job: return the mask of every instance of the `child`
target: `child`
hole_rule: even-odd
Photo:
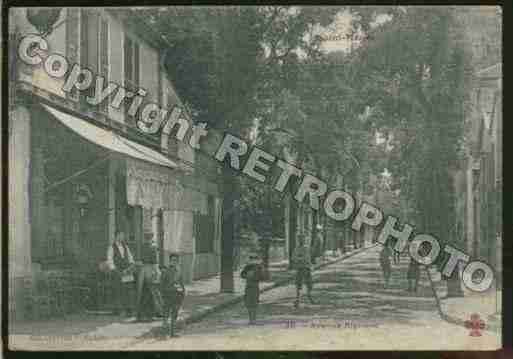
[[[419,267],[419,263],[412,258],[410,261],[407,274],[408,284],[408,291],[411,292],[417,292],[417,287],[420,275]]]
[[[307,296],[311,304],[316,304],[312,297],[311,293],[313,286],[310,249],[305,243],[305,239],[303,234],[298,234],[298,243],[296,248],[293,253],[293,264],[296,271],[296,277],[295,281],[296,287],[296,298],[294,302],[294,306],[296,309],[299,308],[299,304],[301,295],[301,291],[303,287],[303,284],[305,284],[307,288]]]
[[[255,324],[256,318],[256,313],[259,300],[259,281],[262,280],[262,267],[259,260],[257,255],[251,255],[248,263],[243,269],[241,273],[241,278],[246,279],[245,295],[244,299],[245,305],[248,311],[249,317],[249,325]]]
[[[388,286],[389,279],[391,274],[391,264],[390,262],[391,250],[386,244],[381,251],[380,254],[380,262],[381,268],[383,272],[384,278],[384,288],[386,289]]]
[[[175,253],[169,255],[169,266],[164,268],[161,279],[161,291],[164,303],[163,314],[163,326],[166,331],[166,334],[173,338],[178,336],[175,331],[175,327],[180,307],[181,309],[185,294],[185,287],[182,278],[180,269],[178,264],[179,260],[179,255]],[[168,325],[168,319],[170,315],[170,322]]]

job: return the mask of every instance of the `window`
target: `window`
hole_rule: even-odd
[[[86,67],[91,70],[94,74],[100,75],[104,77],[104,88],[109,80],[108,41],[109,43],[108,26],[108,21],[99,15],[99,13],[89,9],[82,9],[80,15],[80,63],[82,67]],[[83,92],[80,103],[83,107],[87,107],[91,106],[86,102],[86,97],[94,95],[95,83],[92,86]],[[107,113],[109,99],[105,99],[95,110],[105,113]]]
[[[79,41],[80,11],[76,8],[68,8],[67,11],[66,36],[66,52],[69,63],[73,64],[79,62],[80,49],[79,48]],[[78,102],[78,93],[77,89],[73,87],[71,91],[68,94],[68,98]]]
[[[213,196],[209,195],[207,198],[207,214],[203,215],[198,212],[194,212],[193,220],[194,226],[194,234],[196,242],[196,253],[212,253],[214,250],[215,228],[215,200]]]
[[[139,85],[139,73],[140,69],[139,60],[139,46],[136,42],[126,35],[125,34],[124,41],[124,67],[125,81],[124,86],[128,91],[137,92]],[[125,123],[130,125],[135,126],[135,116],[129,116],[128,113],[130,101],[126,101],[125,104],[125,114],[126,118]]]
[[[107,86],[109,79],[109,56],[108,58],[109,39],[108,22],[104,19],[100,19],[99,36],[99,74],[104,77],[104,82],[103,87]],[[99,104],[99,110],[104,113],[108,115],[108,111],[109,97]]]

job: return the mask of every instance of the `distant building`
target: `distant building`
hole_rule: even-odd
[[[471,118],[470,142],[467,150],[466,167],[466,178],[461,179],[465,186],[459,186],[460,193],[464,190],[467,195],[459,197],[465,199],[465,207],[461,208],[465,213],[465,222],[466,249],[475,257],[490,263],[501,273],[502,231],[502,88],[502,73],[501,64],[497,64],[476,72],[476,86],[473,98],[475,109]]]
[[[497,271],[496,277],[500,283],[502,268],[501,262],[502,246],[502,65],[502,20],[500,6],[484,6],[474,7],[470,6],[458,13],[464,32],[464,40],[470,55],[473,74],[469,94],[471,101],[466,122],[464,158],[461,170],[454,174],[454,182],[456,194],[456,207],[458,222],[452,234],[462,242],[462,246],[471,256],[489,262]]]

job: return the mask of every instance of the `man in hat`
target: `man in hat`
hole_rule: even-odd
[[[311,296],[311,291],[313,286],[311,270],[311,262],[310,249],[305,243],[304,235],[299,233],[298,237],[298,244],[293,254],[293,264],[296,270],[296,299],[294,305],[297,309],[299,306],[299,302],[303,283],[306,284],[307,290],[307,295],[310,302],[314,305],[314,302]]]
[[[127,316],[131,316],[132,311],[130,302],[131,294],[131,288],[134,284],[134,277],[132,273],[134,262],[130,249],[125,241],[125,233],[118,229],[115,234],[115,240],[108,248],[106,265],[108,269],[113,272],[113,280],[115,303],[114,315],[119,315],[123,309]]]
[[[159,269],[157,243],[155,239],[149,236],[141,250],[141,256],[142,266],[138,274],[137,287],[137,317],[136,321],[151,321],[154,315],[161,315],[162,305],[159,285],[161,273]]]
[[[163,327],[166,333],[165,334],[171,337],[177,337],[175,325],[178,317],[179,311],[182,305],[185,295],[185,289],[179,264],[179,256],[176,252],[169,255],[169,265],[163,268],[161,280],[161,292],[163,300]]]
[[[250,255],[248,264],[246,264],[241,273],[241,278],[245,279],[246,283],[244,301],[246,307],[248,311],[249,317],[249,324],[255,324],[256,320],[256,314],[259,301],[259,283],[263,276],[263,269],[260,261],[258,256],[254,254]]]

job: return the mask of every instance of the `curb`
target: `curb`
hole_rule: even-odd
[[[443,311],[441,304],[441,299],[435,287],[435,284],[431,276],[430,270],[426,266],[425,270],[427,273],[431,286],[437,305],[438,312],[441,318],[449,323],[454,324],[460,326],[466,327],[465,323],[466,321],[459,318],[455,316],[449,315]],[[488,322],[483,330],[488,331],[499,332],[500,328],[494,324],[490,325]]]

